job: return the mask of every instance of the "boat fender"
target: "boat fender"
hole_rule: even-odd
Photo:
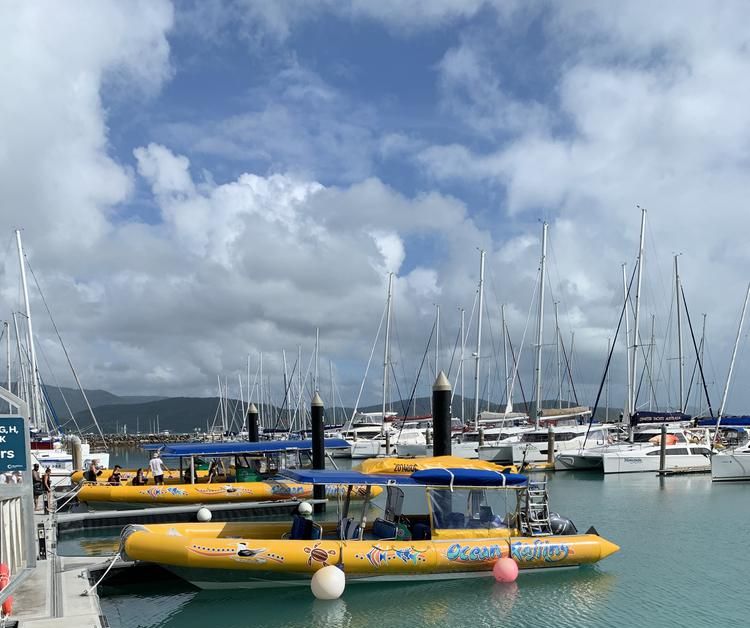
[[[550,513],[550,522],[551,530],[554,535],[574,535],[578,533],[576,527],[573,522],[569,519],[561,516],[557,513]]]
[[[0,563],[0,592],[7,587],[10,581],[10,571],[8,567],[5,563]],[[6,617],[11,614],[13,606],[13,597],[9,596],[2,604],[0,608],[0,617]]]

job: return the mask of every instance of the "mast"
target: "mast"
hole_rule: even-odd
[[[10,329],[9,324],[6,320],[3,324],[4,329],[4,333],[6,337],[6,377],[7,387],[10,392],[12,392],[11,375],[10,340]],[[12,413],[12,407],[9,401],[9,413]]]
[[[301,345],[298,343],[297,375],[297,381],[298,393],[297,408],[295,414],[300,422],[303,411],[303,393],[302,370],[302,360]],[[290,430],[292,429],[290,423]]]
[[[678,358],[679,380],[679,412],[684,413],[684,377],[682,340],[681,319],[680,296],[680,281],[678,265],[678,255],[674,255],[675,282],[676,307],[677,325]]]
[[[387,303],[386,308],[386,320],[384,350],[383,377],[382,388],[382,408],[383,430],[385,430],[385,426],[386,408],[388,396],[388,380],[389,382],[388,372],[390,357],[389,347],[390,341],[390,330],[392,303],[392,295],[393,273],[388,273]]]
[[[558,302],[554,301],[555,333],[555,339],[557,367],[558,399],[558,408],[562,408],[562,378],[561,371],[560,348],[561,339],[560,334],[558,314]]]
[[[464,366],[466,341],[465,330],[465,312],[464,308],[460,308],[461,316],[461,348],[460,373],[461,404],[461,418],[462,424],[465,424],[465,395],[464,382],[465,384],[464,372],[465,364]]]
[[[642,278],[646,217],[646,210],[642,208],[641,223],[639,243],[639,252],[637,262],[637,273],[635,297],[635,307],[633,337],[630,372],[630,378],[631,383],[629,407],[631,414],[636,411],[636,397],[635,384],[637,376],[637,352],[639,337],[640,311],[640,295]]]
[[[314,384],[313,389],[314,393],[319,391],[319,329],[320,328],[316,327],[315,357],[315,363]]]
[[[542,405],[542,354],[544,300],[547,241],[548,224],[544,221],[543,225],[542,242],[542,252],[540,262],[540,283],[537,334],[536,343],[535,392],[535,426],[538,430],[541,415]]]
[[[631,378],[630,341],[629,308],[629,300],[626,264],[622,263],[622,268],[625,310],[624,316],[625,318],[625,334],[626,356],[627,390],[625,407],[624,409],[623,422],[630,424],[630,417],[633,411],[632,406],[632,396],[633,383]]]
[[[504,366],[505,388],[506,405],[505,412],[506,415],[514,410],[513,409],[511,395],[511,390],[508,372],[507,347],[507,330],[505,312],[505,303],[501,307],[502,330],[503,338],[503,354]]]
[[[334,386],[333,371],[332,362],[329,358],[329,368],[330,390],[330,395],[332,411],[332,421],[333,425],[336,425],[336,410],[334,392]]]
[[[605,423],[609,423],[609,403],[610,381],[610,370],[608,367],[606,372],[605,395]],[[607,352],[608,360],[611,350],[611,340],[612,339],[608,338],[607,343]]]
[[[653,410],[653,405],[655,405],[655,388],[653,378],[653,362],[655,350],[655,314],[651,314],[651,334],[650,341],[649,364],[649,380],[650,384],[649,399],[649,411]],[[705,323],[705,317],[704,319],[704,325]]]
[[[264,421],[264,411],[263,378],[263,353],[262,350],[259,354],[259,369],[260,373],[259,378],[259,416],[262,427],[267,427]]]
[[[435,360],[435,368],[436,378],[439,371],[439,344],[440,322],[440,306],[438,303],[436,306],[436,321]]]
[[[700,356],[699,358],[702,365],[704,362],[705,335],[706,329],[706,322],[707,314],[703,312],[702,317],[702,331],[700,347]],[[701,415],[703,411],[703,403],[701,399],[701,404],[699,410],[699,415]]]
[[[478,291],[479,289],[479,296],[478,303],[479,307],[478,316],[476,352],[475,354],[474,395],[474,429],[478,430],[479,406],[479,380],[481,349],[482,313],[483,308],[484,286],[485,251],[480,249],[480,273]]]
[[[40,428],[41,408],[38,376],[36,356],[29,299],[25,265],[20,230],[16,230],[16,237],[20,268],[21,278],[25,309],[25,313],[27,320],[27,330],[29,341],[29,349],[31,365],[31,372],[30,376],[31,384],[31,397],[32,421],[35,427]]]
[[[717,419],[716,433],[718,436],[718,431],[720,420],[723,415],[733,372],[734,364],[744,322],[747,307],[750,296],[750,283],[746,294],[736,337],[730,362],[728,374],[723,393],[722,400]],[[714,441],[716,440],[716,435]]]
[[[17,392],[18,396],[28,402],[28,396],[27,379],[25,375],[25,371],[22,354],[21,344],[16,312],[12,312],[13,318],[19,364],[19,372],[17,382]]]

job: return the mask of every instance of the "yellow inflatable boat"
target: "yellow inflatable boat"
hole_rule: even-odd
[[[570,521],[547,511],[546,487],[528,484],[524,476],[474,469],[437,469],[420,471],[408,476],[379,476],[350,472],[321,471],[288,473],[294,480],[347,487],[349,497],[359,487],[386,487],[387,497],[382,517],[367,522],[368,507],[363,508],[359,520],[349,516],[348,498],[340,521],[318,523],[296,514],[291,525],[280,523],[231,523],[130,525],[122,533],[122,549],[128,559],[159,563],[200,588],[258,588],[309,584],[313,574],[325,565],[339,565],[349,582],[406,581],[489,576],[497,559],[511,557],[522,570],[573,567],[600,561],[620,549],[617,545],[599,536],[593,528],[581,535]],[[405,491],[415,489],[427,496],[427,512],[404,516],[400,511]]]

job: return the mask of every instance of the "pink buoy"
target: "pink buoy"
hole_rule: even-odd
[[[497,560],[493,567],[493,574],[497,582],[504,583],[509,583],[514,582],[517,578],[519,569],[517,563],[511,558],[505,557]]]

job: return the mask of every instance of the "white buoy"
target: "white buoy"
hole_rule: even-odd
[[[313,507],[308,501],[304,501],[299,504],[298,509],[299,514],[304,517],[308,517],[312,515],[313,511]]]
[[[339,598],[344,592],[346,582],[344,571],[334,565],[327,565],[318,570],[313,576],[311,582],[311,589],[314,596],[320,600],[334,600]]]
[[[196,517],[199,522],[210,522],[212,518],[212,513],[208,508],[202,507],[197,511]]]

